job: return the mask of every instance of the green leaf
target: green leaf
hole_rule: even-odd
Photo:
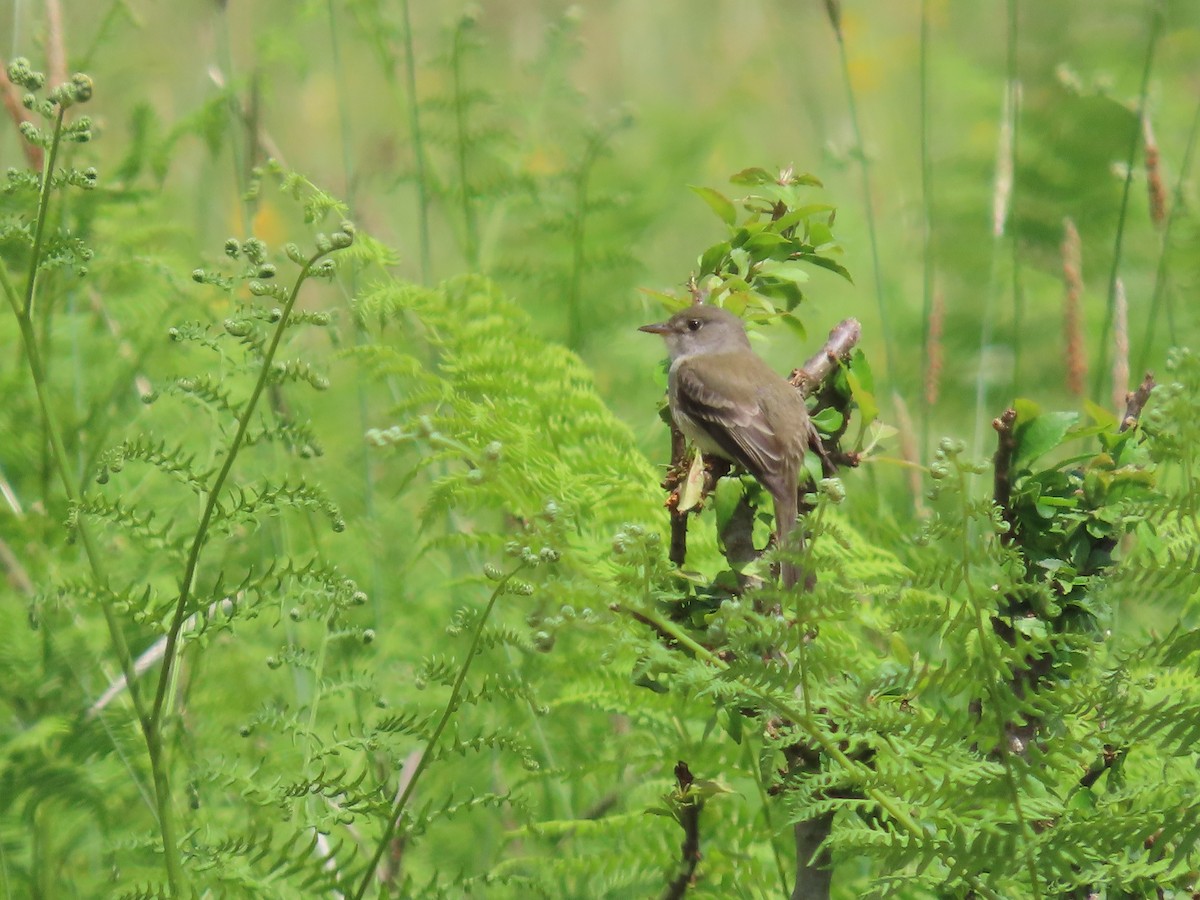
[[[774,230],[782,232],[797,225],[802,221],[814,215],[834,211],[834,206],[827,204],[808,204],[794,208],[771,224]]]
[[[834,434],[841,428],[844,422],[844,417],[842,413],[836,409],[832,408],[826,408],[811,416],[812,423],[824,434]]]
[[[736,744],[740,744],[743,736],[743,718],[740,711],[723,708],[718,712],[721,724],[728,735]],[[717,784],[714,782],[703,782],[707,784]],[[708,797],[714,792],[708,792]],[[697,787],[694,783],[693,788]]]
[[[865,354],[861,349],[857,349],[852,352],[849,367],[856,373],[860,383],[869,392],[874,392],[874,383],[873,372],[868,359]]]
[[[809,229],[809,236],[811,243],[818,247],[833,244],[834,240],[830,227],[826,224],[822,222],[815,222],[810,224]]]
[[[1089,788],[1081,788],[1070,795],[1066,804],[1066,808],[1072,810],[1089,812],[1095,809],[1097,805],[1095,793]]]
[[[874,395],[874,384],[873,373],[865,355],[861,350],[856,349],[853,353],[849,364],[841,367],[852,396],[859,408],[864,428],[878,417],[879,407]]]
[[[770,298],[774,301],[782,301],[782,305],[778,302],[774,303],[776,313],[780,313],[780,308],[789,311],[795,309],[803,299],[803,292],[797,284],[783,280],[763,278],[764,279],[756,279],[756,289],[762,295]]]
[[[1085,411],[1092,420],[1098,425],[1103,426],[1104,430],[1116,431],[1119,423],[1117,416],[1110,410],[1090,400],[1085,400],[1084,405]]]
[[[752,261],[749,252],[743,248],[735,247],[729,251],[729,258],[734,271],[745,278],[751,267]]]
[[[853,279],[849,271],[839,263],[827,257],[814,254],[803,254],[799,257],[806,262],[833,272],[841,276],[849,282],[853,284]]]
[[[704,251],[699,261],[699,271],[701,275],[716,274],[720,272],[731,248],[730,242],[726,241],[711,246]]]
[[[807,340],[807,331],[802,321],[790,312],[779,315],[779,320],[795,334],[802,341]]]
[[[787,239],[776,233],[769,231],[763,231],[752,236],[745,242],[744,246],[747,251],[759,254],[761,255],[763,251],[769,251],[780,246],[788,243]]]
[[[730,182],[740,186],[757,186],[776,182],[776,176],[764,169],[759,167],[753,167],[742,170],[730,177]]]
[[[682,298],[675,295],[664,292],[646,288],[638,288],[640,292],[650,297],[657,299],[668,313],[672,314],[692,304],[690,298]]]
[[[1032,461],[1061,445],[1072,427],[1078,423],[1079,415],[1074,412],[1055,412],[1040,415],[1024,423],[1018,414],[1015,438],[1017,443],[1017,449],[1014,456],[1013,469],[1018,470],[1028,467]]]
[[[895,436],[900,432],[893,426],[887,425],[876,420],[866,425],[866,440],[860,452],[863,456],[867,456],[879,444]]]
[[[817,177],[809,173],[803,173],[799,174],[793,174],[787,183],[794,185],[798,185],[818,187],[824,187],[823,182]]]
[[[712,779],[700,779],[693,782],[688,791],[689,797],[694,796],[707,800],[719,795],[733,793],[732,789],[722,782]],[[730,724],[727,730],[736,743],[740,743],[742,731],[741,721],[744,717],[740,710],[729,711]],[[735,716],[739,722],[736,726],[732,723]]]
[[[740,478],[732,477],[724,477],[719,480],[714,491],[714,510],[717,522],[717,531],[719,535],[724,533],[730,522],[734,513],[745,494],[745,488]]]
[[[689,185],[690,189],[706,203],[725,224],[732,226],[736,224],[736,210],[733,203],[721,193],[712,188],[701,186]]]
[[[797,284],[803,284],[809,281],[810,275],[797,263],[768,260],[759,264],[758,271],[759,276],[767,276],[784,280]]]

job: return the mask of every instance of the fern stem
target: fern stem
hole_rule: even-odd
[[[162,712],[169,683],[173,673],[179,638],[185,620],[201,552],[222,489],[242,448],[251,418],[265,389],[272,364],[300,290],[316,262],[325,255],[325,251],[319,251],[306,261],[290,291],[278,323],[264,354],[258,377],[239,419],[237,429],[226,452],[226,458],[209,491],[189,553],[171,625],[166,635],[166,643],[151,717],[155,728],[161,730]]]
[[[352,900],[362,900],[376,872],[382,858],[391,843],[408,802],[442,735],[458,708],[464,684],[474,658],[478,653],[483,631],[498,600],[507,585],[527,564],[523,561],[498,582],[476,624],[466,655],[458,672],[439,720],[429,737],[421,757],[403,790],[393,805],[387,824],[364,873],[361,882]]]
[[[809,666],[806,635],[806,628],[797,628],[797,646],[802,697],[806,714],[812,719],[811,692],[809,682]],[[810,530],[814,537],[804,542],[804,553],[805,557],[803,571],[812,571],[811,562],[815,535],[819,534],[827,503],[820,503],[812,516],[812,526]],[[808,597],[806,591],[794,590],[795,609],[793,614],[797,623],[802,621]]]
[[[59,104],[49,151],[45,156],[39,193],[33,245],[32,249],[23,305],[17,315],[25,315],[31,318],[39,268],[42,260],[42,253],[45,234],[45,225],[49,207],[49,196],[54,167],[61,143],[61,134],[66,110],[63,105]]]
[[[1126,170],[1114,241],[1111,266],[1109,275],[1107,300],[1098,349],[1098,363],[1095,369],[1091,398],[1097,399],[1101,397],[1103,379],[1108,371],[1108,340],[1113,320],[1125,229],[1134,170],[1134,160],[1142,138],[1141,124],[1145,115],[1153,61],[1165,16],[1162,0],[1153,0],[1154,6],[1141,77],[1136,116],[1126,160]]]
[[[429,223],[429,189],[427,181],[424,135],[421,125],[416,83],[414,46],[410,12],[408,0],[401,0],[401,10],[404,26],[405,68],[405,78],[409,99],[409,129],[413,146],[418,204],[417,210],[419,258],[422,284],[428,285],[432,274]]]
[[[53,167],[61,143],[65,109],[60,104],[48,153],[45,160],[38,202],[37,221],[29,274],[23,299],[19,297],[4,263],[0,258],[0,283],[17,319],[43,426],[59,480],[68,503],[73,506],[78,503],[78,490],[67,464],[67,453],[49,395],[49,387],[32,318],[36,293],[36,277],[41,262]],[[146,745],[155,789],[155,802],[169,888],[172,896],[183,896],[186,883],[179,854],[171,797],[170,785],[152,717],[148,713],[137,679],[135,664],[119,620],[111,602],[103,599],[100,604],[112,648],[125,679]],[[95,582],[103,588],[108,582],[100,553],[93,540],[85,517],[80,515],[76,529]]]

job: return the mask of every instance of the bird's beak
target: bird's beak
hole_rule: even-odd
[[[644,325],[639,327],[639,331],[663,335],[668,333],[669,329],[667,323],[663,322]]]

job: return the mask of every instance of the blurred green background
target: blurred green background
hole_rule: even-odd
[[[1111,365],[1118,352],[1114,272],[1127,300],[1129,382],[1162,365],[1167,346],[1197,344],[1200,249],[1191,166],[1200,102],[1200,3],[1139,0],[766,2],[490,2],[477,5],[391,0],[1,3],[0,53],[26,56],[55,83],[76,69],[93,76],[96,141],[70,149],[69,164],[97,167],[100,185],[89,204],[63,193],[61,222],[86,225],[97,254],[145,254],[127,269],[99,257],[89,280],[56,270],[45,313],[56,388],[84,479],[122,431],[146,428],[200,447],[228,423],[188,406],[141,406],[128,372],[160,388],[201,358],[163,338],[169,326],[226,317],[230,298],[188,279],[195,267],[220,271],[226,237],[305,242],[299,211],[271,189],[246,202],[252,170],[271,155],[345,201],[360,232],[395,248],[394,276],[431,285],[468,271],[485,274],[530,315],[539,338],[575,349],[650,461],[666,462],[661,341],[635,330],[664,312],[653,292],[681,294],[702,250],[725,237],[724,227],[688,186],[709,185],[736,197],[728,176],[751,165],[810,172],[825,183],[812,199],[839,207],[834,228],[854,283],[814,270],[800,314],[807,335],[772,328],[759,345],[781,372],[804,361],[842,317],[859,317],[884,421],[898,430],[848,482],[847,520],[865,532],[890,529],[898,554],[911,543],[914,496],[901,456],[925,460],[942,434],[968,439],[974,456],[992,453],[989,423],[1015,396],[1030,395],[1046,408],[1114,407]],[[435,401],[382,376],[378,391],[343,350],[367,339],[347,314],[302,348],[328,364],[333,391],[287,394],[330,451],[302,464],[264,446],[244,483],[297,469],[330,489],[349,523],[345,542],[282,518],[219,548],[230,571],[314,549],[362,582],[372,604],[354,622],[380,630],[344,658],[380,666],[380,695],[408,703],[420,655],[445,651],[452,607],[480,603],[476,573],[528,511],[564,495],[589,496],[606,476],[620,497],[583,523],[587,552],[606,550],[616,520],[667,527],[650,466],[615,437],[622,463],[590,470],[587,491],[539,483],[516,503],[460,512],[435,507],[412,479],[419,463],[433,488],[471,494],[463,457],[439,467],[437,447],[364,447],[368,429],[406,428]],[[568,695],[551,719],[529,731],[597,777],[567,803],[551,791],[529,821],[584,811],[637,763],[631,822],[663,790],[682,739],[670,729],[627,729],[572,695],[582,674],[636,693],[631,708],[661,703],[664,723],[678,711],[607,667],[612,633],[589,624],[563,629],[554,654],[527,654],[511,666],[526,682]],[[25,554],[30,609],[45,609],[66,661],[107,659],[94,603],[81,621],[51,586],[63,573],[60,515],[19,354],[12,350],[9,412],[0,425],[4,474],[33,513],[13,515],[8,542]],[[313,694],[304,667],[276,669],[281,630],[266,616],[210,651],[190,702],[200,749],[228,746],[236,723],[270,720],[270,703],[304,709]],[[108,679],[21,662],[11,692],[22,703],[59,683],[67,697],[40,700],[29,720],[90,703]],[[382,282],[378,269],[344,266],[334,284],[305,286],[300,307],[343,311]],[[499,855],[500,832],[485,822],[439,843],[425,866],[450,870]],[[1070,354],[1063,249],[1067,218],[1077,227],[1081,270],[1079,356]],[[118,479],[111,491],[186,522],[195,499]],[[377,331],[417,358],[433,344],[402,311]],[[137,546],[113,564],[170,589],[176,573]],[[78,765],[126,791],[124,809],[141,809],[122,767]],[[32,653],[22,602],[0,606],[22,652]],[[25,147],[13,127],[0,128],[2,164],[23,168]],[[281,769],[291,763],[265,728],[238,751],[248,758],[268,746]],[[471,758],[469,776],[447,766],[446,783],[484,788],[492,775]],[[706,762],[713,773],[753,768],[719,745]],[[566,581],[572,602],[603,610],[613,598]],[[537,629],[553,593],[534,610],[515,604],[503,615]],[[358,695],[325,715],[337,723],[359,721]],[[692,547],[715,557],[711,528],[695,528]],[[502,449],[515,457],[541,439],[524,433]],[[145,358],[116,360],[125,349],[115,321]],[[202,357],[236,384],[244,368]],[[326,641],[319,623],[304,620],[292,631]],[[94,875],[105,868],[90,849],[78,865]],[[80,845],[91,848],[91,819],[79,817]],[[1080,392],[1068,386],[1071,367],[1087,369]],[[545,344],[513,340],[514,353]]]
[[[471,268],[490,274],[529,312],[547,337],[571,344],[593,368],[602,391],[656,458],[663,455],[654,404],[662,385],[653,375],[662,348],[633,329],[662,310],[638,288],[679,292],[702,248],[720,238],[722,227],[686,185],[726,187],[728,175],[746,166],[794,167],[822,178],[855,285],[818,272],[807,290],[805,342],[779,332],[767,352],[781,369],[798,364],[845,314],[860,317],[889,422],[898,414],[888,397],[902,397],[920,440],[976,434],[1016,394],[1035,394],[1044,405],[1078,406],[1067,389],[1061,249],[1064,217],[1073,218],[1081,235],[1088,393],[1111,406],[1105,316],[1127,164],[1133,163],[1120,269],[1128,299],[1132,369],[1160,364],[1166,345],[1193,342],[1198,318],[1190,301],[1198,255],[1187,150],[1200,92],[1200,6],[1117,0],[1048,3],[848,2],[840,8],[844,63],[825,2],[492,2],[476,5],[357,2],[64,3],[63,26],[70,67],[95,76],[100,140],[84,150],[106,178],[117,174],[131,141],[172,142],[161,171],[137,176],[164,193],[174,211],[182,264],[244,228],[237,198],[257,151],[229,129],[222,86],[233,86],[242,113],[259,128],[264,146],[349,203],[359,225],[399,250],[398,274],[431,282]],[[1145,104],[1172,216],[1170,246],[1150,216],[1138,104],[1150,50]],[[404,17],[410,19],[415,93],[431,195],[428,260],[421,249]],[[6,51],[39,60],[47,26],[40,3],[8,4]],[[925,334],[932,308],[944,309],[936,396],[925,414]],[[1016,161],[1002,235],[993,230],[998,174],[1009,137]],[[469,99],[470,159],[461,159],[454,146],[454,92]],[[1162,254],[1166,274],[1153,342],[1146,341]],[[1019,79],[1017,116],[1004,116],[1011,67]],[[15,133],[4,129],[0,152],[11,163],[20,152]],[[578,256],[565,220],[585,229],[586,250]],[[261,208],[257,227],[270,241],[275,210]],[[461,175],[466,170],[472,226],[466,227]],[[879,250],[876,270],[871,248],[871,217]],[[856,102],[861,155],[850,105]]]

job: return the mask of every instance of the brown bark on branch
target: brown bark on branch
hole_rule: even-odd
[[[701,857],[700,851],[699,818],[704,805],[702,800],[694,796],[688,798],[687,793],[694,780],[692,773],[685,762],[679,761],[675,768],[675,775],[679,789],[680,804],[678,811],[678,821],[684,832],[684,840],[681,846],[681,856],[675,877],[670,882],[662,895],[662,900],[678,900],[684,896],[690,886]]]
[[[861,337],[861,324],[855,318],[847,318],[832,329],[823,347],[799,368],[792,371],[789,379],[793,385],[797,386],[806,397],[812,394],[815,387],[825,381],[833,372],[841,361],[847,360]]]
[[[1118,430],[1123,432],[1136,425],[1156,383],[1152,373],[1147,372],[1138,388],[1126,396],[1126,409]]]

